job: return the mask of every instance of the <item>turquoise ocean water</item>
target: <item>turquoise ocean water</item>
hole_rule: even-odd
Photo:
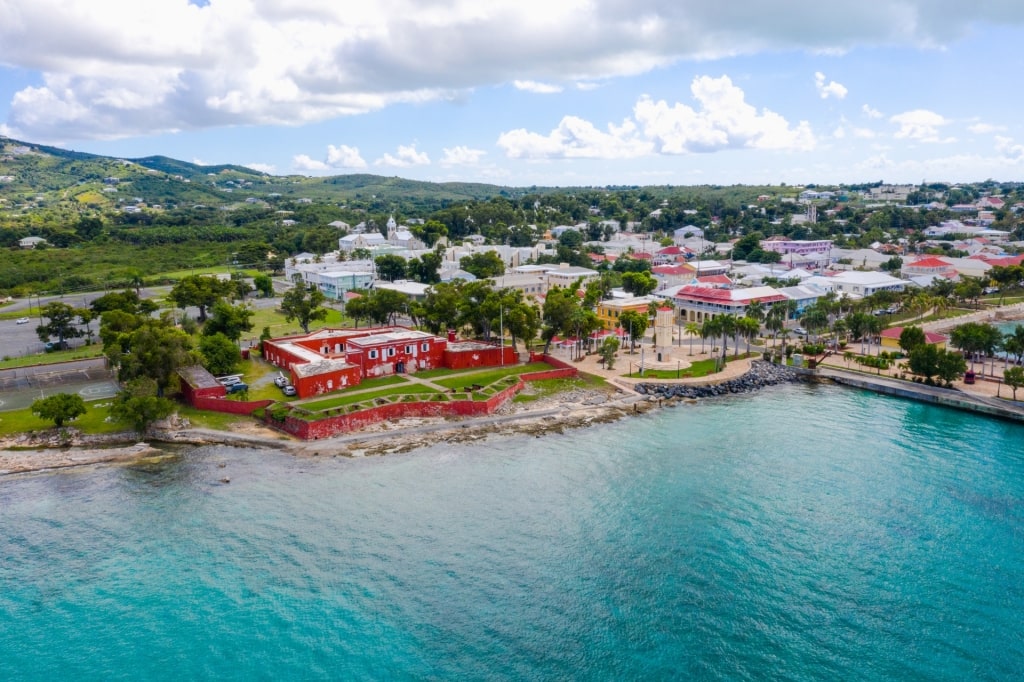
[[[219,447],[196,448],[160,465],[97,468],[0,478],[0,680],[229,679],[393,679],[1014,680],[1024,673],[1024,427],[953,411],[835,387],[786,386],[752,396],[662,410],[654,414],[556,436],[517,438],[368,459],[296,459],[280,453]]]

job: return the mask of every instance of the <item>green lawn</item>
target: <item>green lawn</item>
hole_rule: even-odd
[[[342,394],[330,398],[309,403],[303,403],[297,406],[305,410],[315,412],[365,401],[371,401],[377,398],[411,394],[438,393],[435,389],[417,384],[406,384],[376,391]]]
[[[198,410],[178,403],[176,410],[180,416],[187,418],[193,427],[224,431],[230,431],[230,426],[237,423],[249,423],[253,420],[248,416],[217,412]]]
[[[599,377],[582,373],[576,377],[566,378],[546,379],[528,382],[530,389],[528,393],[521,393],[514,397],[514,402],[523,403],[530,402],[566,391],[577,389],[608,389],[608,384]]]
[[[102,344],[94,343],[93,345],[64,351],[57,351],[12,358],[6,357],[0,361],[0,369],[25,367],[34,365],[51,364],[73,360],[100,357],[102,353]]]
[[[659,370],[647,369],[642,376],[639,372],[626,375],[629,378],[665,379],[688,378],[698,378],[714,374],[716,369],[716,361],[714,358],[693,362],[690,367],[679,372],[675,370]]]
[[[431,381],[434,383],[449,389],[463,389],[475,384],[485,386],[507,376],[518,375],[526,373],[549,370],[553,368],[545,363],[539,362],[522,365],[516,365],[468,372],[464,371],[448,378]]]
[[[108,400],[98,403],[105,407],[97,407],[92,403],[86,403],[87,412],[72,422],[68,422],[66,426],[76,428],[84,433],[93,434],[113,433],[128,430],[132,427],[122,423],[105,421],[109,414]],[[29,407],[24,409],[0,413],[0,435],[5,436],[21,433],[46,430],[54,428],[53,422],[43,420],[33,414]]]

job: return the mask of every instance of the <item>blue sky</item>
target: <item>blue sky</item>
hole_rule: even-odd
[[[358,4],[311,0],[0,0],[0,135],[125,158],[159,154],[205,163],[239,163],[277,174],[329,175],[362,172],[438,181],[475,181],[514,185],[807,183],[1020,180],[1024,151],[1023,97],[1016,83],[1023,66],[1024,4],[1018,0],[876,0],[861,2],[723,0],[380,0]]]

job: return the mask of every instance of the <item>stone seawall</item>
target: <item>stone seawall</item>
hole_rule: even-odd
[[[642,383],[635,386],[637,393],[658,398],[671,398],[694,399],[753,392],[765,387],[786,383],[809,380],[812,373],[782,365],[777,365],[762,361],[753,361],[749,371],[739,377],[717,384],[700,385],[661,383]]]

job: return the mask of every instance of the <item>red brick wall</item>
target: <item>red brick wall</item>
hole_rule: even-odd
[[[196,406],[196,401],[203,399],[213,399],[220,398],[226,395],[226,388],[220,385],[213,387],[198,389],[194,388],[186,381],[183,378],[179,383],[183,400],[192,406]]]
[[[573,365],[549,355],[545,354],[535,358],[531,354],[531,361],[541,361],[551,365],[551,366],[559,368],[576,369]]]
[[[273,420],[269,414],[264,417],[267,424],[303,439],[312,440],[328,437],[360,429],[384,421],[412,417],[423,417],[480,416],[492,413],[522,388],[522,381],[494,395],[486,401],[463,400],[447,402],[427,402],[393,403],[372,408],[354,413],[330,417],[316,421],[307,421],[288,416],[283,423]]]
[[[193,407],[200,409],[235,414],[250,414],[260,408],[266,407],[276,402],[272,400],[242,401],[230,400],[224,398],[202,397],[198,397],[192,403]]]
[[[576,367],[567,367],[521,374],[522,381],[535,381],[547,379],[565,378],[576,377],[579,373]]]
[[[360,364],[363,368],[363,378],[369,378],[389,375],[394,373],[394,369],[398,362],[406,362],[406,373],[413,373],[421,369],[431,369],[444,366],[446,340],[435,338],[427,340],[401,341],[375,346],[367,346],[360,349],[358,353],[353,349],[350,361],[354,364]],[[405,349],[407,345],[415,346],[415,356],[405,354]],[[393,356],[387,356],[386,348],[394,348],[396,352]],[[377,350],[377,358],[369,358],[369,350]],[[422,343],[428,343],[429,351],[422,351]],[[419,367],[422,361],[426,363],[424,367]]]
[[[504,365],[518,365],[518,355],[509,347],[495,346],[491,348],[460,351],[449,349],[444,351],[444,367],[452,369],[463,369],[475,367],[490,367],[502,365],[502,355],[504,355]]]
[[[361,380],[359,366],[350,366],[336,371],[296,379],[294,384],[299,398],[306,398],[341,389],[358,385]],[[328,388],[328,381],[332,382]]]

